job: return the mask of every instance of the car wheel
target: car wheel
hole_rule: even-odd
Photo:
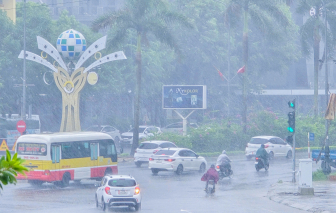
[[[135,162],[136,167],[139,167],[137,168],[141,167],[142,163],[140,162]]]
[[[260,170],[258,166],[255,166],[257,172],[259,172],[259,170]]]
[[[177,168],[176,173],[177,175],[181,175],[183,171],[183,166],[180,164]]]
[[[107,206],[105,202],[104,201],[103,196],[101,202],[102,202],[101,207],[102,205],[102,210],[105,211],[107,210]]]
[[[69,186],[69,182],[71,178],[69,173],[65,173],[62,178],[62,182],[61,180],[60,185],[61,187],[65,187]]]
[[[95,195],[95,200],[96,208],[100,207],[99,206],[97,195]]]
[[[271,152],[269,154],[269,160],[273,160],[274,158],[274,154],[275,153]]]
[[[137,203],[135,206],[135,211],[137,211],[141,210],[141,203]]]
[[[269,165],[265,165],[265,171],[268,171],[269,167]]]
[[[159,171],[156,169],[151,169],[152,173],[154,174],[158,174]]]
[[[292,158],[292,151],[290,149],[287,153],[286,158],[288,159]]]
[[[200,166],[199,173],[204,173],[206,168],[205,163],[202,163]]]

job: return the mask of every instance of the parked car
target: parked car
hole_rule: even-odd
[[[280,138],[276,136],[255,136],[257,137],[252,137],[250,141],[248,142],[246,146],[245,153],[247,159],[250,159],[255,156],[256,152],[260,147],[261,144],[265,144],[265,148],[269,155],[269,158],[272,159],[277,156],[283,156],[289,158],[293,157],[292,156],[292,148],[290,145]]]
[[[134,207],[136,212],[141,209],[141,195],[139,186],[134,177],[127,175],[110,175],[103,178],[96,191],[95,196],[96,208],[101,207],[104,211],[111,207],[125,206],[129,207]]]
[[[175,171],[179,176],[182,172],[187,171],[198,171],[203,174],[207,166],[207,162],[204,157],[198,155],[190,149],[182,148],[164,148],[155,153],[153,156],[149,158],[149,167],[154,175],[161,171]]]
[[[122,150],[120,144],[121,137],[120,132],[119,130],[112,126],[106,125],[95,125],[91,126],[84,131],[87,131],[102,132],[107,134],[111,136],[113,139],[118,149]]]
[[[183,133],[183,122],[176,122],[178,123],[173,123],[166,126],[167,127],[162,128],[162,132],[171,132],[181,134]],[[195,123],[188,123],[187,126],[188,129],[191,128],[197,129],[199,126]]]
[[[151,126],[139,126],[139,139],[148,138],[146,137],[154,136],[154,134],[159,134],[161,133],[161,129],[159,127]],[[122,144],[132,144],[133,142],[133,134],[134,128],[133,128],[127,132],[121,134],[121,139]]]
[[[136,166],[139,167],[144,163],[148,163],[151,156],[163,148],[174,148],[178,147],[172,142],[168,141],[143,141],[135,151],[134,157],[134,161]]]

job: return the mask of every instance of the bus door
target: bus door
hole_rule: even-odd
[[[91,155],[91,167],[97,167],[98,165],[98,143],[90,143]],[[92,169],[91,170],[92,172]],[[91,176],[92,178],[92,175]]]
[[[63,177],[59,177],[60,161],[61,155],[60,157],[61,150],[61,146],[59,145],[52,145],[51,148],[51,155],[52,163],[51,170],[53,170],[53,172],[51,172],[51,176],[52,175],[54,180],[59,180]]]

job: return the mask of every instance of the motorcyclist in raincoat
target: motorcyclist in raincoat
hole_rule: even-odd
[[[217,165],[223,166],[223,167],[228,169],[231,170],[231,166],[230,163],[231,161],[227,155],[225,150],[223,150],[221,155],[218,156],[217,161]]]
[[[264,147],[265,147],[264,144],[261,144],[260,148],[258,149],[256,153],[256,157],[261,158],[263,161],[264,165],[267,164],[268,164],[268,154]]]
[[[219,175],[216,169],[215,170],[215,166],[213,163],[206,173],[202,176],[201,181],[206,181],[206,185],[205,190],[205,192],[208,186],[208,181],[210,180],[214,180],[214,181],[216,185],[219,179]],[[215,185],[214,188],[215,190]]]

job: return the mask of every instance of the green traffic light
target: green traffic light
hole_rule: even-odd
[[[288,104],[289,107],[293,109],[295,109],[295,98],[293,101],[289,101]]]
[[[292,101],[290,104],[291,109],[292,108],[294,108],[294,103]]]
[[[289,127],[287,128],[289,132],[293,133],[294,131],[295,130],[291,127]]]

